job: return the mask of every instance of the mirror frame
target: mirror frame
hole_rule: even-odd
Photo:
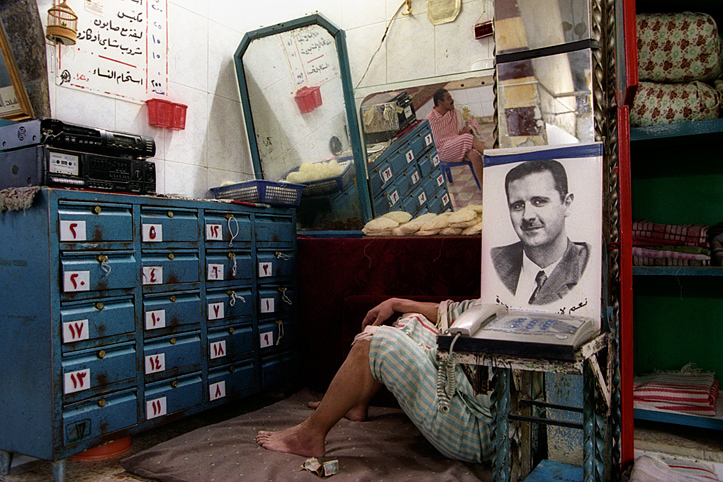
[[[362,145],[350,72],[350,68],[345,37],[345,32],[334,25],[321,14],[317,13],[312,15],[295,19],[290,21],[248,32],[244,36],[234,55],[234,60],[242,102],[243,111],[249,145],[256,179],[263,179],[258,145],[256,141],[255,128],[243,62],[243,56],[253,40],[275,35],[310,25],[318,25],[326,30],[335,39],[337,52],[349,134],[355,168],[356,181],[362,214],[365,223],[372,219],[371,201],[369,196],[366,175],[365,156],[362,150]]]

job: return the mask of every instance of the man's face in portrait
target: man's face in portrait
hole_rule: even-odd
[[[564,231],[566,217],[574,196],[569,192],[563,199],[559,191],[555,189],[555,184],[552,174],[548,171],[530,174],[517,180],[512,181],[508,187],[507,197],[511,220],[516,233],[525,246],[540,247],[551,245],[561,236]]]

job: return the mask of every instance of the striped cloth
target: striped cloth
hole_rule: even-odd
[[[449,458],[473,463],[490,462],[492,455],[490,400],[489,395],[476,395],[460,366],[455,369],[457,389],[449,404],[449,410],[446,414],[438,411],[436,341],[438,330],[434,324],[419,314],[406,314],[392,326],[381,326],[376,329],[371,339],[370,352],[370,368],[375,379],[382,382],[392,393],[398,401],[402,409],[425,437],[440,453]],[[474,303],[466,301],[461,303],[447,302],[440,304],[440,319],[446,321],[448,313],[453,317]]]
[[[472,149],[473,141],[473,134],[460,134],[459,122],[455,108],[447,112],[442,116],[433,108],[427,116],[432,132],[436,149],[442,162],[461,162],[464,158],[468,151]]]
[[[633,400],[636,408],[650,408],[704,416],[715,416],[719,384],[713,373],[690,370],[685,368],[679,372],[658,372],[648,375],[635,377],[633,389]]]
[[[636,459],[630,477],[630,482],[720,482],[712,465],[692,460],[673,457],[669,457],[656,454],[645,454]]]
[[[635,246],[632,248],[633,262],[633,266],[709,266],[711,263],[711,258],[709,254],[702,252],[697,253],[675,250],[677,249],[661,249],[649,247],[639,247]]]
[[[644,220],[637,220],[632,223],[632,237],[634,245],[656,244],[659,245],[664,244],[708,247],[708,225],[700,224],[667,224],[655,223]]]

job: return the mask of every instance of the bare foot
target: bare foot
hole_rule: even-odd
[[[264,448],[273,451],[294,454],[309,457],[319,457],[324,455],[325,451],[323,435],[320,437],[306,429],[305,429],[302,424],[277,432],[260,431],[256,437],[257,443]]]
[[[359,405],[349,410],[344,417],[352,421],[361,422],[366,421],[368,417],[368,407],[363,405]],[[316,409],[320,405],[321,401],[310,401],[307,405],[309,408]]]

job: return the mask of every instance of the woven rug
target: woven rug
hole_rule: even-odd
[[[296,424],[307,418],[311,411],[306,405],[308,401],[317,399],[309,390],[303,390],[289,398],[250,413],[193,431],[129,457],[121,461],[123,468],[132,473],[165,482],[260,481],[312,481],[320,479],[318,475],[302,469],[306,457],[268,451],[256,445],[255,436],[259,430],[279,430]],[[392,481],[475,482],[492,480],[492,469],[484,465],[463,463],[444,458],[427,442],[400,409],[371,406],[368,421],[354,423],[343,418],[328,435],[326,455],[318,461],[338,460],[339,472],[332,477],[334,482]]]

